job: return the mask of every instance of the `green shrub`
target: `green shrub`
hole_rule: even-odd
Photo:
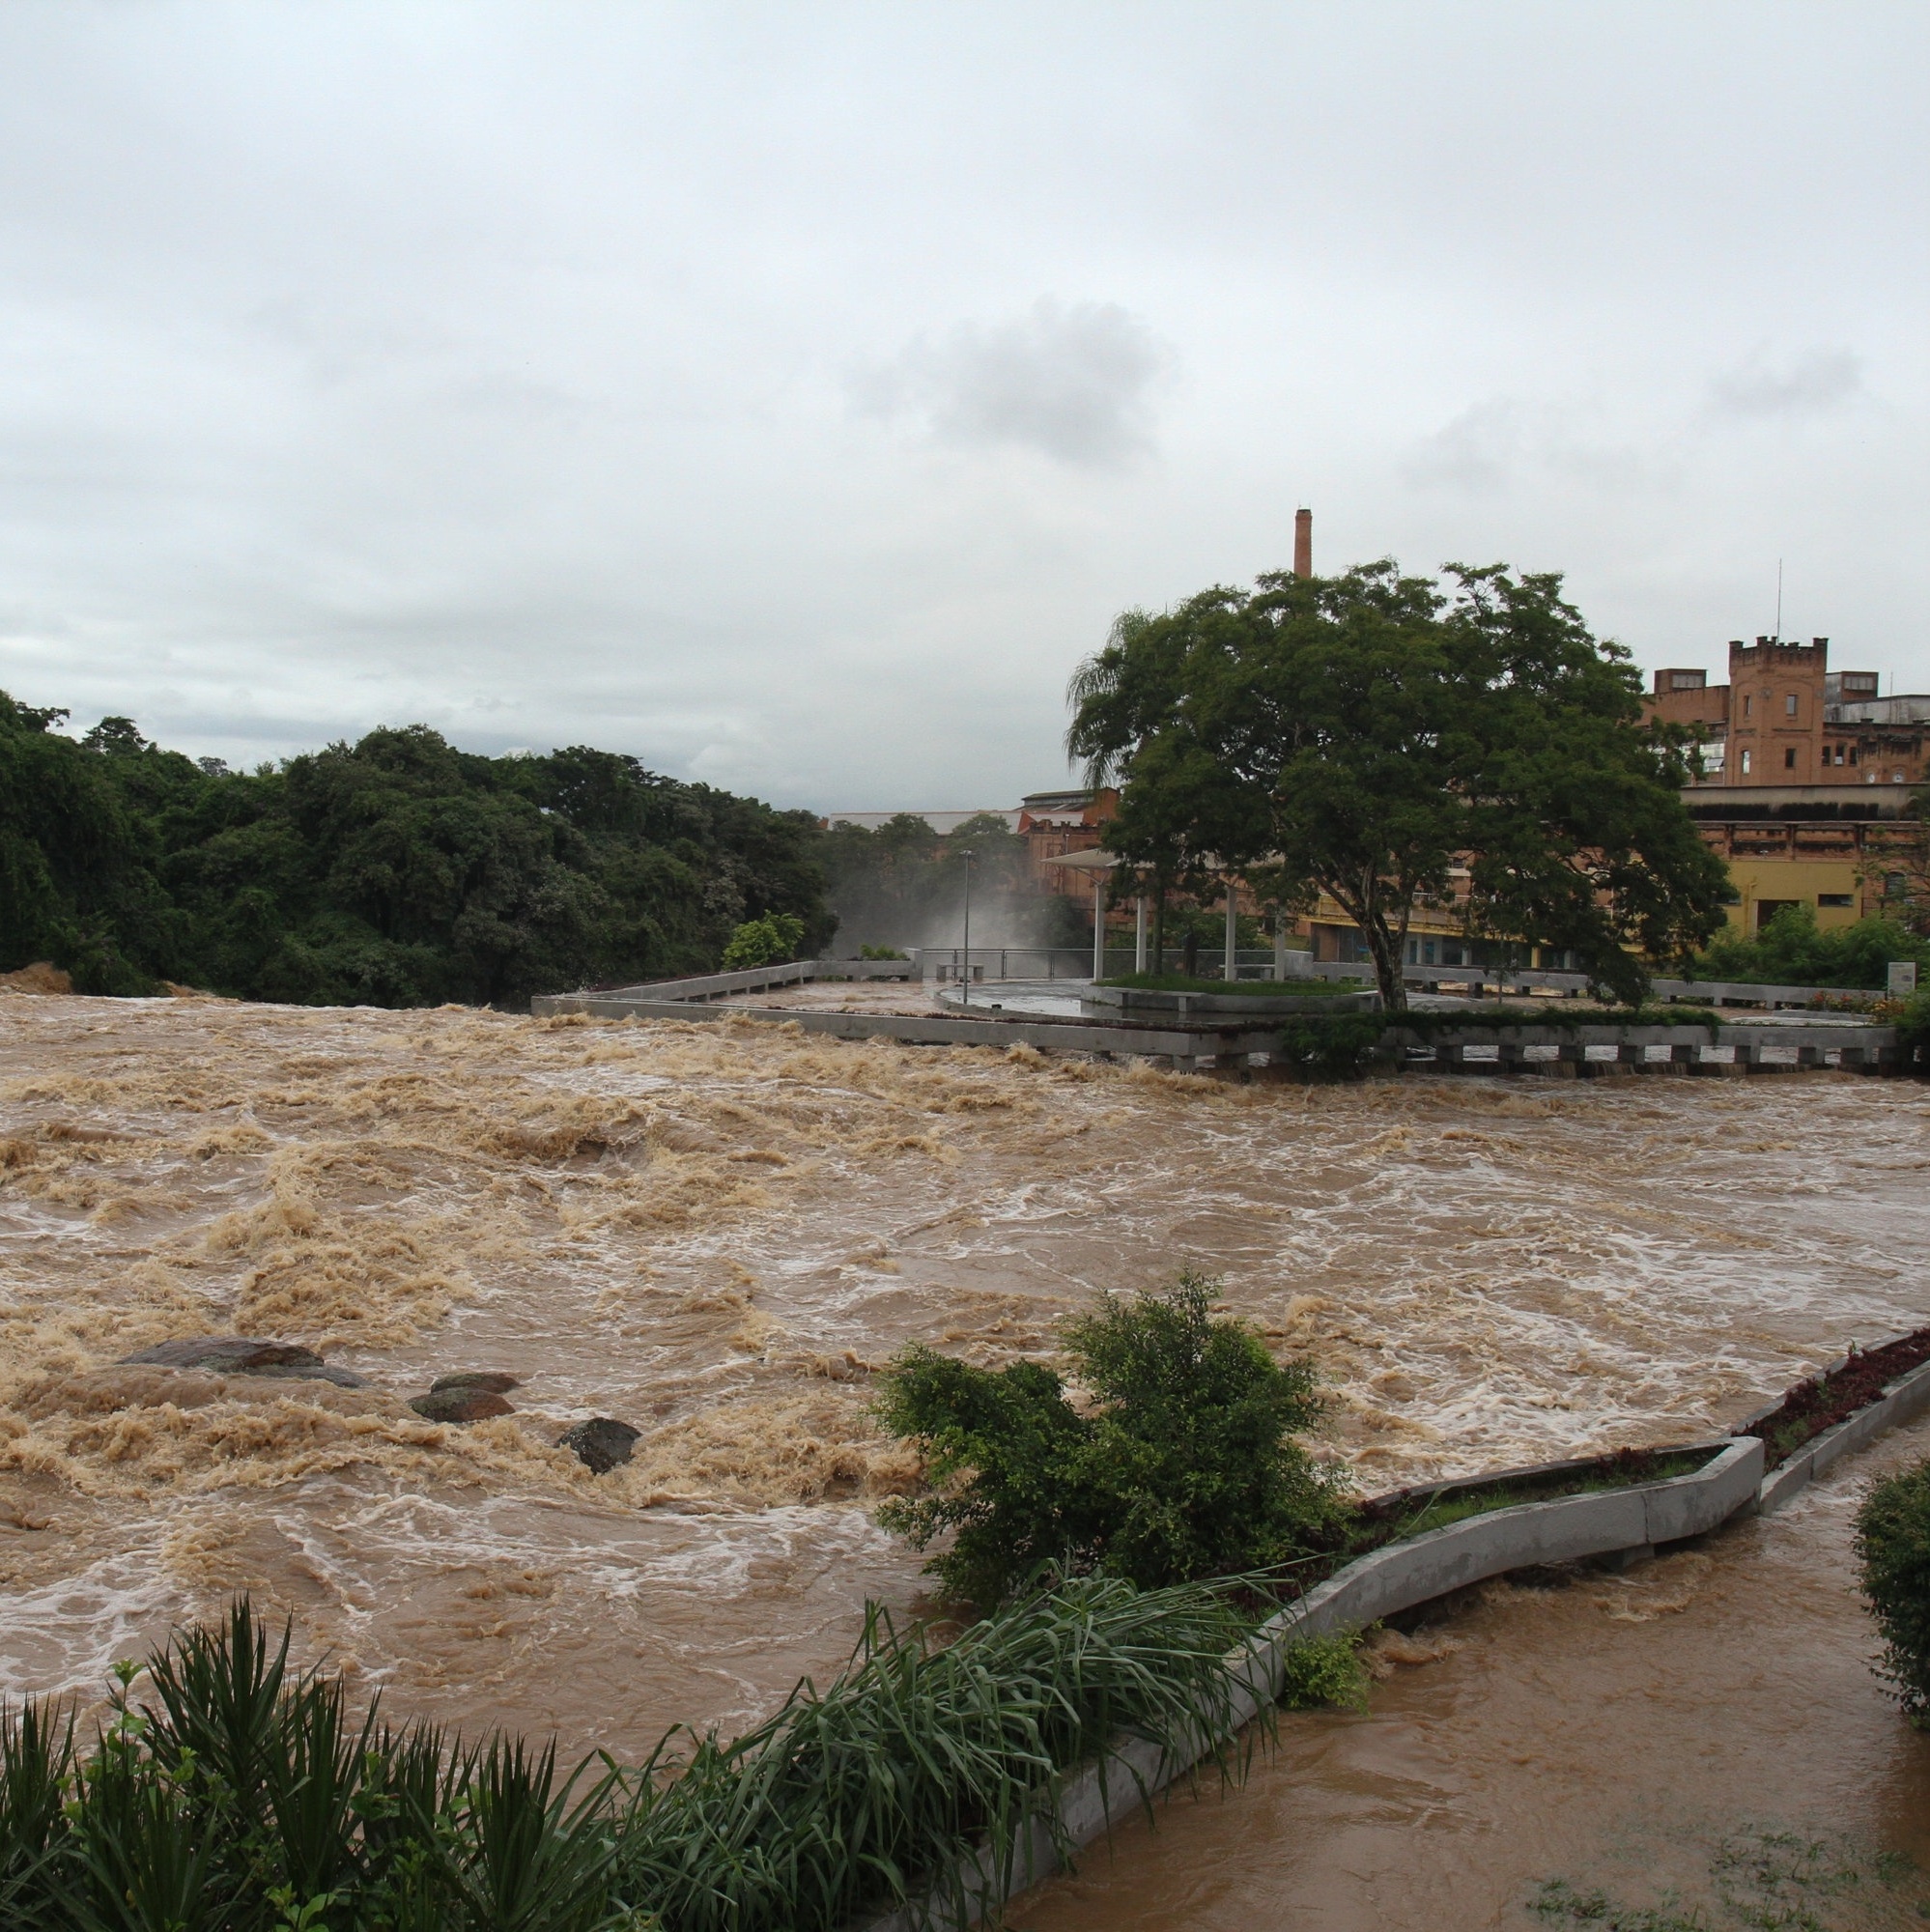
[[[1930,943],[1890,919],[1870,915],[1847,926],[1820,929],[1814,907],[1800,901],[1782,906],[1754,937],[1731,930],[1717,936],[1690,967],[1689,977],[1694,980],[1872,989],[1884,986],[1889,962],[1910,959],[1930,970]]]
[[[1861,1586],[1886,1645],[1881,1672],[1889,1680],[1905,1712],[1920,1726],[1930,1720],[1930,1460],[1916,1467],[1878,1481],[1867,1493],[1856,1518],[1856,1550],[1861,1566]]]
[[[920,1444],[932,1485],[926,1494],[887,1504],[879,1520],[922,1549],[948,1531],[952,1544],[926,1566],[955,1597],[987,1607],[1005,1601],[1044,1561],[1121,1577],[1142,1587],[1265,1570],[1332,1546],[1340,1532],[1346,1474],[1318,1464],[1292,1436],[1315,1426],[1323,1409],[1311,1363],[1275,1364],[1260,1338],[1235,1320],[1211,1317],[1215,1285],[1189,1272],[1166,1294],[1105,1299],[1097,1312],[1065,1324],[1063,1339],[1093,1406],[1075,1409],[1057,1372],[1030,1361],[990,1372],[915,1345],[882,1377],[878,1410],[888,1429]]]
[[[803,920],[791,914],[774,913],[736,926],[723,955],[722,971],[745,970],[786,961],[794,957],[807,930]]]
[[[861,946],[859,957],[866,960],[899,961],[908,959],[909,955],[903,952],[889,946],[866,944]]]
[[[1904,1001],[1894,1022],[1898,1029],[1899,1042],[1908,1065],[1921,1058],[1930,1047],[1930,983],[1920,987]]]
[[[1364,1712],[1368,1703],[1369,1673],[1360,1656],[1358,1634],[1346,1633],[1302,1638],[1288,1645],[1282,1655],[1280,1702],[1291,1710],[1332,1706]]]

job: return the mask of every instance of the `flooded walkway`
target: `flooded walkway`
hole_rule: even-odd
[[[1930,1420],[1848,1460],[1780,1515],[1736,1524],[1695,1548],[1615,1576],[1589,1574],[1559,1589],[1490,1585],[1461,1611],[1381,1646],[1369,1714],[1290,1714],[1243,1790],[1162,1804],[1154,1829],[1138,1819],[1088,1855],[1083,1875],[1052,1882],[1011,1912],[1024,1932],[1456,1932],[1544,1924],[1526,1907],[1550,1879],[1636,1907],[1701,1907],[1705,1923],[1857,1928],[1923,1923],[1916,1905],[1930,1889],[1879,1882],[1885,1851],[1930,1866],[1930,1738],[1906,1726],[1868,1669],[1878,1644],[1854,1587],[1850,1516],[1872,1475],[1930,1456]],[[1857,1882],[1781,1894],[1819,1916],[1746,1918],[1725,1915],[1722,1893],[1761,1906],[1750,1865],[1791,1854],[1781,1834],[1829,1845],[1824,1863]]]

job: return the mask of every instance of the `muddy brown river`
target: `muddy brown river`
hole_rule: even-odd
[[[557,1732],[564,1748],[639,1752],[672,1720],[736,1725],[846,1654],[866,1597],[915,1605],[919,1565],[872,1525],[869,1510],[916,1472],[868,1419],[869,1372],[913,1337],[990,1363],[1052,1350],[1054,1321],[1102,1289],[1138,1290],[1201,1267],[1282,1352],[1314,1356],[1336,1398],[1327,1452],[1349,1461],[1365,1490],[1629,1443],[1682,1441],[1725,1424],[1844,1348],[1930,1321],[1925,1090],[1831,1072],[1737,1081],[1647,1077],[1579,1083],[1405,1077],[1345,1087],[1236,1086],[1040,1056],[834,1042],[747,1021],[651,1024],[24,996],[0,998],[0,1691],[97,1686],[107,1665],[243,1588],[293,1615],[305,1655],[329,1655],[405,1713]],[[172,1334],[241,1331],[311,1344],[377,1384],[366,1391],[113,1367],[116,1358]],[[463,1429],[424,1423],[405,1400],[458,1368],[514,1373],[516,1414]],[[1567,1601],[1468,1613],[1653,1647],[1656,1672],[1691,1613],[1629,1623]],[[1386,1760],[1355,1760],[1374,1725],[1318,1726],[1320,1778],[1372,1794],[1432,1749],[1420,1719]],[[553,1443],[569,1423],[596,1413],[646,1431],[632,1465],[596,1478]],[[1390,1678],[1378,1710],[1468,1673],[1466,1698],[1499,1697],[1505,1644]],[[1449,1842],[1449,1801],[1419,1827]],[[1260,1786],[1223,1815],[1263,1816]]]

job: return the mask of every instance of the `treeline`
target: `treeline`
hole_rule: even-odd
[[[646,771],[635,758],[586,748],[495,758],[460,752],[423,725],[385,729],[246,774],[158,748],[125,718],[106,718],[79,740],[57,730],[67,712],[24,706],[0,692],[0,971],[43,958],[68,971],[80,991],[137,996],[171,981],[247,998],[308,1004],[523,1003],[533,992],[714,969],[738,924],[778,913],[803,922],[805,952],[823,948],[834,931],[814,818]]]

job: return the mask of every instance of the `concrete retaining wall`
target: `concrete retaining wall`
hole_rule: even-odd
[[[1765,1453],[1759,1438],[1725,1438],[1702,1468],[1685,1476],[1610,1492],[1567,1497],[1494,1511],[1370,1553],[1264,1624],[1249,1647],[1228,1657],[1232,1687],[1228,1732],[1236,1731],[1279,1695],[1287,1649],[1303,1637],[1360,1627],[1509,1570],[1647,1548],[1714,1528],[1739,1511],[1754,1506]],[[1056,1809],[1065,1842],[1085,1845],[1208,1755],[1219,1739],[1202,1733],[1169,1755],[1147,1742],[1123,1740],[1103,1757],[1066,1774]],[[1060,1866],[1049,1824],[1041,1820],[1020,1838],[1003,1867],[980,1851],[962,1873],[973,1907],[962,1918],[948,1900],[931,1896],[864,1922],[863,1932],[961,1932],[999,1904],[1052,1874]]]
[[[1879,1399],[1813,1437],[1761,1481],[1756,1508],[1765,1515],[1780,1507],[1845,1454],[1864,1446],[1879,1435],[1930,1408],[1930,1363],[1925,1363],[1887,1385]]]

